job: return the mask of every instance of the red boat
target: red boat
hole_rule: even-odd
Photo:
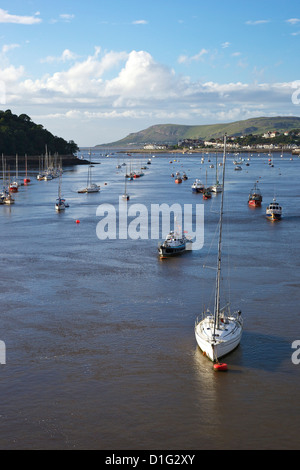
[[[10,184],[9,187],[9,191],[10,193],[14,192],[12,193],[18,192],[18,183],[14,182]]]
[[[176,174],[175,183],[178,184],[182,183],[182,179],[178,171]]]
[[[248,202],[249,206],[256,207],[257,207],[261,206],[262,198],[261,192],[260,191],[257,187],[256,182],[254,186],[254,187],[249,195]]]
[[[206,200],[211,198],[212,196],[212,195],[209,189],[205,189],[203,192],[203,199]]]

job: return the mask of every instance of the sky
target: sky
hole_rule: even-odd
[[[27,114],[35,123],[40,124],[56,136],[75,141],[80,146],[91,146],[113,142],[153,125],[165,123],[191,125],[224,123],[262,116],[300,116],[300,0],[210,0],[51,0],[0,0],[0,110],[10,109],[14,114]]]

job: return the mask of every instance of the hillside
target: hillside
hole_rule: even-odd
[[[78,150],[78,146],[73,141],[67,142],[63,138],[55,136],[45,129],[39,124],[35,124],[30,117],[25,114],[18,116],[14,114],[9,110],[3,111],[0,110],[0,152],[6,155],[24,154],[31,155],[39,155],[44,154],[46,144],[48,151],[52,154],[57,153],[60,155],[72,155]]]
[[[144,130],[130,134],[126,137],[118,141],[101,145],[95,147],[100,147],[104,146],[115,147],[140,146],[146,144],[162,144],[175,145],[179,140],[188,139],[196,139],[209,140],[212,138],[220,138],[226,133],[230,136],[239,136],[253,134],[257,135],[270,131],[277,131],[281,133],[294,129],[300,128],[300,117],[260,117],[230,123],[206,125],[197,125],[193,126],[185,125],[168,124],[154,125]]]

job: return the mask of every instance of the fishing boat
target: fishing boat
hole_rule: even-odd
[[[170,231],[166,238],[163,242],[158,244],[158,251],[161,258],[165,258],[182,254],[191,249],[192,240],[187,238],[184,233]]]
[[[220,306],[221,276],[222,228],[223,222],[224,190],[226,151],[226,134],[224,140],[223,171],[222,195],[221,204],[219,226],[218,256],[217,261],[217,270],[215,290],[214,309],[212,313],[208,310],[203,311],[202,319],[196,319],[195,326],[195,335],[197,343],[204,355],[218,365],[219,359],[231,352],[239,345],[242,336],[243,328],[243,323],[241,311],[231,313],[229,302],[223,307]]]
[[[259,188],[258,188],[256,183],[255,183],[253,188],[249,195],[248,202],[249,206],[256,207],[260,207],[261,205],[262,199],[263,199]]]
[[[86,187],[79,190],[78,189],[78,193],[95,193],[100,191],[100,186],[94,183],[92,183],[92,172],[91,174],[92,165],[90,164],[88,168],[87,185]]]
[[[271,220],[273,221],[280,220],[282,216],[282,208],[276,200],[275,197],[272,202],[272,203],[269,204],[266,209],[266,217]]]
[[[191,188],[192,188],[192,192],[197,193],[203,193],[204,189],[204,184],[198,179],[196,179],[192,185]]]

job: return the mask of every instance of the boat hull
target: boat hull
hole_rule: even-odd
[[[198,346],[202,351],[211,361],[216,362],[221,358],[225,356],[237,348],[241,340],[243,329],[242,320],[231,317],[228,318],[227,323],[221,324],[220,328],[215,330],[216,334],[213,338],[213,321],[212,317],[208,317],[195,325],[195,335]]]
[[[160,245],[159,244],[158,250],[161,257],[168,257],[177,256],[182,254],[186,252],[186,243],[182,244],[175,247]]]
[[[211,191],[215,193],[221,193],[222,191],[222,186],[218,185],[214,185],[211,187]]]
[[[95,193],[100,191],[100,188],[85,188],[83,189],[78,191],[78,193]]]
[[[192,192],[195,193],[203,193],[204,189],[203,187],[192,187]]]
[[[273,214],[266,214],[266,216],[269,220],[273,221],[280,220],[281,218],[281,214],[277,214],[271,213]]]
[[[248,202],[249,206],[256,207],[260,207],[261,205],[261,200],[250,199]]]

